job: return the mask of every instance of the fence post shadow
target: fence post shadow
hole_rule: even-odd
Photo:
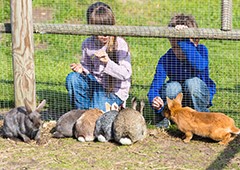
[[[216,159],[216,160],[209,165],[206,169],[207,170],[213,170],[217,169],[220,170],[225,168],[231,160],[232,159],[233,159],[235,155],[239,152],[240,152],[240,146],[239,148],[240,139],[240,135],[236,135],[238,136],[233,140],[230,142],[229,143],[226,147],[220,154]]]

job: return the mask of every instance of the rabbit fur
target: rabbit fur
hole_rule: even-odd
[[[33,111],[28,103],[27,99],[24,99],[25,108],[24,106],[23,106],[15,108],[6,113],[3,124],[3,137],[5,138],[9,138],[15,140],[19,139],[25,142],[30,142],[31,138],[37,141],[38,142],[40,142],[40,130],[42,123],[41,117],[40,113],[46,103],[46,100],[43,100],[34,111]]]
[[[96,137],[98,141],[103,142],[107,142],[113,139],[113,131],[112,129],[113,125],[113,121],[114,121],[116,117],[119,112],[119,108],[117,104],[115,103],[112,104],[112,107],[110,104],[106,103],[106,110],[108,110],[97,119],[95,128],[94,132],[94,136]]]
[[[85,111],[86,110],[74,109],[62,115],[58,120],[55,128],[55,132],[53,133],[53,137],[57,138],[72,137],[73,137],[73,129],[74,125],[78,119]]]
[[[165,112],[165,116],[174,122],[175,122],[179,130],[185,133],[185,137],[183,141],[187,143],[188,141],[189,143],[192,138],[194,133],[195,134],[204,137],[208,137],[216,141],[219,141],[219,144],[224,145],[228,144],[228,143],[236,137],[236,135],[240,133],[240,129],[237,128],[234,123],[234,120],[226,115],[222,113],[214,112],[199,112],[189,107],[182,107],[181,102],[182,102],[183,94],[179,93],[176,98],[172,100],[167,97],[167,102],[168,108],[169,110]]]
[[[85,111],[82,115],[76,122],[74,126],[74,135],[78,141],[83,142],[88,141],[86,142],[93,141],[95,139],[94,136],[94,131],[96,123],[96,121],[103,113],[102,111],[96,108],[94,109],[90,109]]]
[[[137,106],[137,102],[136,98],[133,98],[131,102],[132,102],[132,108],[126,108],[122,109],[116,117],[114,121],[113,126],[114,140],[119,143],[123,145],[130,145],[140,140],[142,140],[146,137],[147,133],[147,128],[145,120],[143,116],[143,110],[145,103],[141,101],[139,110],[136,110]]]

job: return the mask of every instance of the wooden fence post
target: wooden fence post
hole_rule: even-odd
[[[230,31],[232,28],[232,0],[222,0],[221,19],[221,30],[226,31]]]
[[[36,87],[34,65],[34,52],[33,31],[32,8],[32,0],[11,0],[11,21],[12,43],[12,52],[13,64],[14,84],[15,106],[25,106],[23,101],[25,97],[33,110],[36,106]]]

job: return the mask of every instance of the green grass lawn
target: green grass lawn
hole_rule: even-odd
[[[78,62],[81,54],[80,48],[82,41],[87,37],[83,36],[64,35],[34,34],[35,52],[35,66],[37,85],[37,100],[47,99],[47,109],[51,114],[46,117],[52,120],[70,109],[67,98],[67,92],[65,88],[65,78],[70,71],[69,64],[73,62]],[[198,23],[200,28],[221,28],[221,2],[216,0],[182,0],[184,1],[172,0],[168,1],[162,0],[148,0],[144,1],[140,0],[117,0],[113,1],[107,0],[105,2],[112,6],[116,16],[117,21],[117,25],[160,26],[166,26],[173,14],[182,12],[194,15]],[[240,83],[239,85],[240,72],[239,68],[240,62],[239,54],[240,42],[228,40],[202,40],[199,42],[206,45],[209,49],[210,71],[211,78],[217,83],[217,92],[213,101],[214,105],[210,110],[223,112],[228,114],[235,119],[240,126],[239,107],[240,100],[239,95]],[[148,104],[146,96],[154,74],[156,65],[159,57],[167,51],[170,45],[167,39],[161,38],[149,38],[125,37],[129,45],[131,53],[133,70],[132,81],[132,86],[130,95],[145,100],[146,104],[144,115],[150,124],[154,116]],[[54,1],[44,0],[33,0],[33,9],[47,9],[51,11],[51,17],[44,23],[73,23],[86,24],[85,13],[87,8],[93,1],[82,0],[78,1],[71,0],[67,1],[63,0]],[[1,72],[0,87],[1,91],[0,100],[0,107],[3,111],[14,107],[14,98],[12,65],[11,44],[11,34],[0,34],[0,48]],[[0,22],[9,22],[10,18],[10,9],[9,2],[4,0],[0,0],[0,7],[1,11]],[[240,0],[233,1],[233,25],[234,29],[240,29],[240,16],[239,12]]]

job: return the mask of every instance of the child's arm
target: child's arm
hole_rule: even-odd
[[[120,80],[125,80],[130,78],[132,74],[132,70],[130,58],[130,54],[125,53],[118,57],[120,58],[120,59],[118,64],[111,60],[109,60],[105,67],[104,72],[111,76]],[[123,57],[124,56],[126,57]]]
[[[205,69],[208,65],[208,51],[206,47],[204,45],[204,48],[201,48],[201,51],[198,51],[198,50],[194,44],[188,39],[184,39],[186,40],[180,41],[179,40],[178,44],[182,50],[186,57],[189,63],[196,69],[201,71]]]
[[[158,63],[154,77],[149,90],[148,94],[147,94],[150,105],[152,106],[152,101],[153,103],[154,98],[159,96],[159,92],[163,85],[165,81],[166,77],[166,73],[162,63],[161,58]]]
[[[118,41],[118,50],[116,54],[118,59],[118,63],[113,62],[115,61],[109,60],[107,63],[104,70],[105,73],[117,79],[121,80],[125,80],[130,78],[132,74],[132,72],[131,59],[130,54],[128,50],[128,46],[126,42],[121,38],[119,38]]]
[[[82,72],[86,74],[89,74],[91,71],[91,62],[90,58],[87,54],[87,47],[85,47],[85,42],[83,42],[82,47],[82,55],[81,62],[80,62],[82,66]]]

